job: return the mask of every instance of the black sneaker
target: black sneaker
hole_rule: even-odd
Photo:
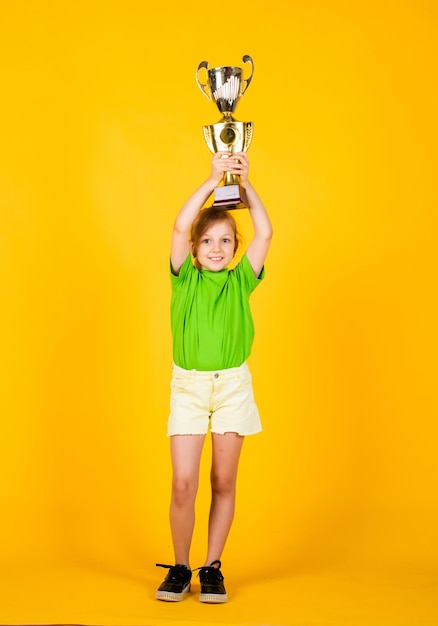
[[[192,572],[184,565],[175,565],[175,566],[160,564],[156,564],[157,566],[170,569],[165,579],[156,592],[156,598],[160,600],[174,602],[181,601],[183,598],[185,593],[189,592],[191,587],[190,580],[191,582]]]
[[[210,566],[206,566],[199,568],[199,577],[201,585],[201,590],[199,598],[201,602],[210,603],[223,603],[227,602],[228,598],[223,582],[224,578],[220,570],[221,565],[221,561],[215,559]],[[218,567],[214,567],[217,563]]]

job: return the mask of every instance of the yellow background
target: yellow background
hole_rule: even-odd
[[[253,2],[240,4],[84,0],[68,4],[26,0],[3,5],[0,29],[0,265],[1,332],[0,389],[1,430],[0,623],[187,624],[203,622],[238,624],[369,624],[432,625],[438,624],[437,365],[437,8],[430,0]],[[219,120],[218,110],[197,89],[194,70],[202,59],[214,65],[241,65],[244,53],[255,58],[255,78],[236,111],[236,118],[255,122],[254,138],[249,152],[252,179],[270,211],[275,231],[266,280],[252,297],[257,336],[250,363],[265,432],[245,442],[239,478],[237,516],[223,559],[230,602],[222,607],[201,606],[193,596],[177,606],[159,603],[152,598],[164,572],[154,564],[173,560],[167,518],[170,478],[166,425],[171,361],[168,260],[171,223],[181,203],[208,173],[210,157],[200,126]],[[208,451],[206,447],[191,565],[203,564],[208,496]],[[239,225],[249,240],[248,214],[238,211]]]

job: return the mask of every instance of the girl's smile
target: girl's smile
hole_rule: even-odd
[[[235,249],[235,237],[227,219],[223,221],[213,224],[209,228],[202,236],[199,241],[197,248],[194,252],[201,270],[220,271],[226,267],[234,257]]]

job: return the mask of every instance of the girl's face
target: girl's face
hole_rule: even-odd
[[[201,236],[196,251],[192,243],[192,251],[196,253],[196,257],[201,270],[208,270],[217,272],[225,268],[233,258],[235,253],[235,235],[232,226],[228,220],[224,220],[210,225],[205,233]]]

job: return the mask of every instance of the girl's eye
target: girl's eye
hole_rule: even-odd
[[[207,239],[203,239],[202,242],[202,243],[207,244],[211,241],[210,240],[206,238]]]
[[[222,240],[224,241],[222,242],[226,243],[230,243],[230,239],[226,238]]]

